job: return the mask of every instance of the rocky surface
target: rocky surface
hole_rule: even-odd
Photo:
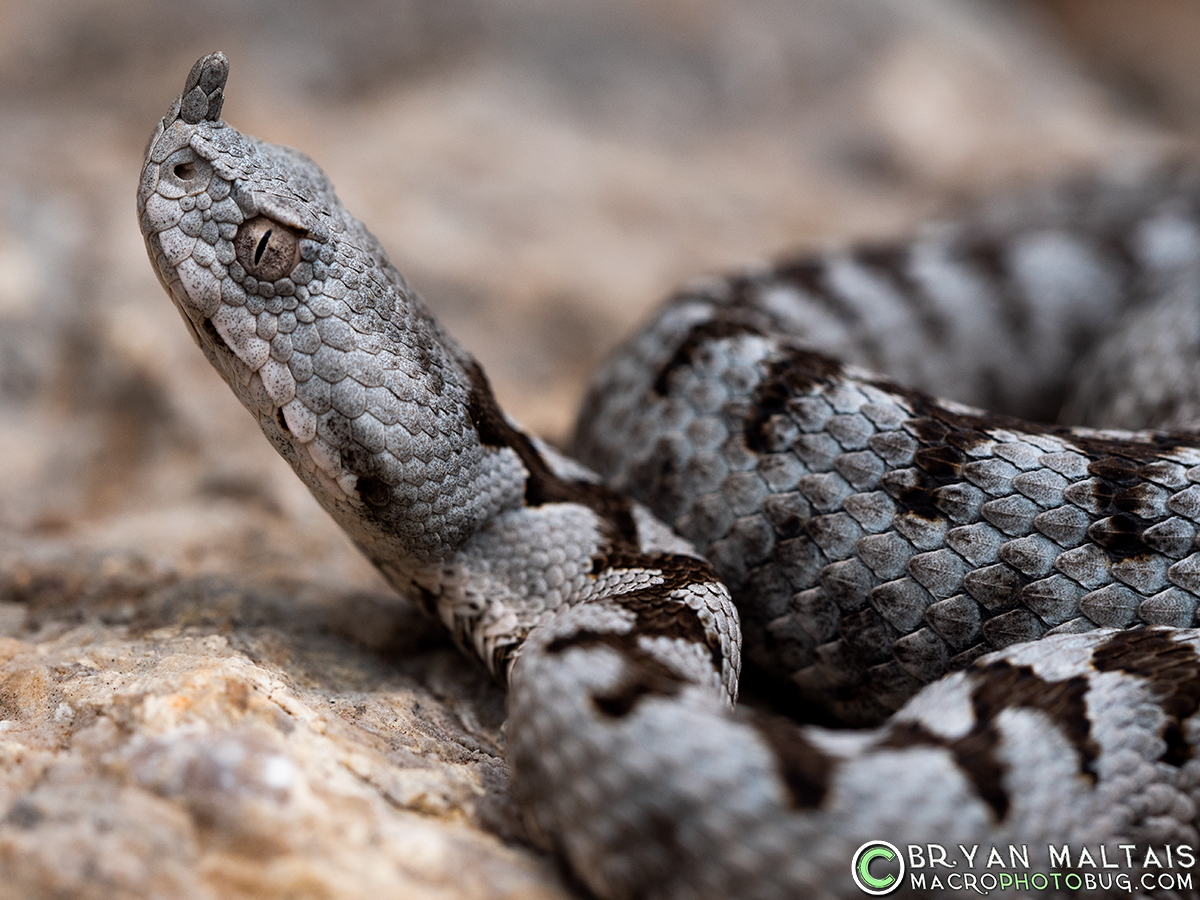
[[[679,280],[833,237],[891,234],[951,200],[1033,176],[1159,152],[1158,130],[1144,109],[1184,109],[1160,64],[1139,84],[1165,102],[1131,108],[1128,93],[1083,77],[1112,54],[1076,60],[1052,30],[1066,22],[1082,47],[1112,47],[1075,2],[1013,7],[1000,19],[967,2],[635,0],[416,0],[339,5],[313,0],[181,3],[0,1],[0,899],[52,897],[568,897],[574,889],[528,843],[506,787],[502,694],[383,582],[327,521],[192,346],[145,260],[132,208],[143,143],[199,54],[223,48],[233,63],[225,117],[247,132],[300,147],[317,159],[449,326],[488,365],[503,403],[548,437],[562,437],[586,376],[600,356]]]

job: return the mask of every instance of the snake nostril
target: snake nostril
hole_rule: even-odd
[[[171,154],[162,164],[161,174],[163,185],[169,195],[176,196],[178,191],[194,196],[206,190],[212,181],[213,173],[210,163],[202,159],[189,147],[184,147]]]

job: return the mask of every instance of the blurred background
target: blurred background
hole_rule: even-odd
[[[1161,135],[1190,132],[1200,121],[1199,5],[1181,0],[1149,0],[1132,8],[1115,0],[1066,0],[997,4],[934,0],[363,0],[347,3],[318,0],[3,0],[0,4],[0,412],[0,524],[53,524],[159,502],[155,472],[179,491],[178,466],[199,462],[191,478],[237,482],[210,440],[258,439],[191,346],[144,258],[131,204],[144,142],[198,55],[223,48],[233,63],[224,117],[245,132],[301,148],[327,170],[349,208],[375,230],[396,262],[468,348],[483,359],[509,411],[549,439],[563,438],[589,371],[664,294],[689,277],[848,237],[893,234],[962,198],[1070,169],[1156,152]]]
[[[468,879],[461,891],[429,896],[491,896],[456,859],[399,842],[401,862],[373,882],[380,841],[350,853],[352,826],[321,806],[303,826],[291,805],[225,826],[213,809],[242,810],[238,793],[216,803],[211,778],[187,794],[189,756],[154,757],[154,768],[129,747],[174,734],[141,699],[117,702],[115,686],[80,699],[64,673],[102,657],[109,686],[159,665],[200,666],[189,693],[156,670],[136,690],[192,703],[215,679],[238,680],[186,640],[220,634],[243,669],[314,693],[309,718],[343,724],[331,770],[357,772],[379,821],[409,813],[500,836],[465,859],[502,858],[523,841],[503,785],[500,695],[431,629],[393,610],[391,593],[322,514],[195,348],[151,271],[135,221],[134,196],[145,142],[199,56],[221,48],[232,62],[223,118],[247,133],[300,148],[317,161],[451,331],[484,362],[504,406],[539,434],[561,441],[593,367],[670,290],[688,278],[850,238],[890,236],[973,197],[1065,173],[1156,157],[1200,132],[1200,5],[1193,0],[1027,0],[993,4],[957,0],[0,0],[0,720],[27,723],[0,745],[0,896],[183,896],[255,842],[295,841],[277,853],[308,872],[322,862],[320,822],[343,861],[293,896],[423,896],[394,872],[422,864],[429,884]],[[241,869],[245,892],[217,880],[214,897],[285,895],[277,870]],[[302,771],[317,755],[263,725],[246,756],[267,741]],[[63,712],[63,703],[126,729],[101,740]],[[94,831],[46,831],[54,807],[71,821],[94,813]],[[205,705],[210,733],[227,734],[229,703]],[[433,788],[429,758],[469,761]],[[170,858],[180,877],[156,887],[140,875]],[[535,855],[528,864],[557,891],[554,873]]]

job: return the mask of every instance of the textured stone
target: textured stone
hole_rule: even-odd
[[[86,552],[52,539],[31,541],[8,533],[0,562],[0,794],[0,839],[5,877],[0,896],[171,897],[190,898],[310,896],[563,897],[552,866],[511,849],[523,830],[508,791],[499,730],[503,717],[502,694],[447,645],[433,625],[377,585],[353,557],[337,560],[336,540],[317,553],[330,571],[346,575],[344,588],[267,571],[257,578],[233,579],[148,562],[129,551]],[[237,528],[229,519],[209,536],[174,534],[197,549]],[[477,697],[469,710],[441,698],[456,695]]]

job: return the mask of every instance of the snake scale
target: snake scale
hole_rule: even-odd
[[[1192,272],[1200,256],[1200,179],[1185,166],[1046,193],[1018,213],[1002,207],[893,245],[855,247],[686,287],[607,363],[590,392],[574,442],[578,463],[524,432],[499,409],[482,368],[437,323],[368,230],[342,207],[324,174],[302,153],[245,136],[219,119],[229,65],[219,52],[199,60],[147,147],[136,210],[152,264],[197,344],[313,494],[398,590],[440,621],[508,690],[507,760],[531,834],[599,898],[858,897],[849,862],[863,842],[1086,848],[1117,860],[1132,847],[1175,848],[1178,864],[1194,867],[1200,802],[1200,438],[1183,430],[1196,416],[1200,347]],[[1116,426],[1173,431],[1100,431],[1021,421],[1014,412],[1046,417],[1068,395],[1067,370],[1099,342],[1066,408]],[[746,670],[811,722],[802,726],[762,708],[735,707],[745,640]]]

